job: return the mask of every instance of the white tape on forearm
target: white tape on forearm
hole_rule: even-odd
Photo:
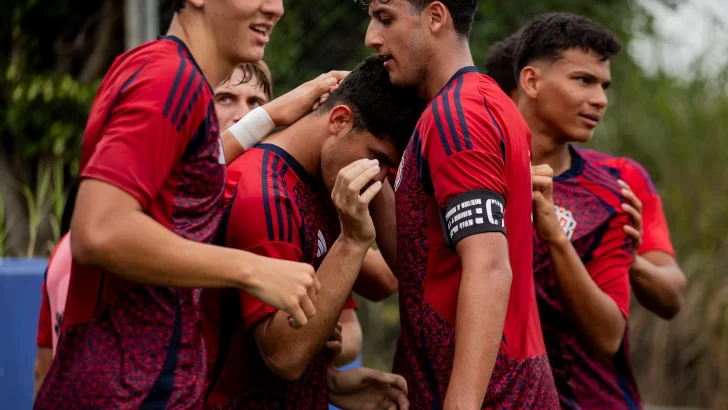
[[[261,107],[257,107],[228,129],[233,136],[240,144],[246,150],[254,146],[272,131],[276,126],[266,111]]]

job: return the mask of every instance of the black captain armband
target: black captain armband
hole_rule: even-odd
[[[493,232],[502,232],[505,236],[505,223],[504,219],[505,201],[500,194],[487,190],[476,190],[463,193],[452,199],[447,205],[445,209],[440,209],[440,219],[447,247],[454,249],[459,241],[471,235]]]

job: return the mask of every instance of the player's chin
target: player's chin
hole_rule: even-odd
[[[568,133],[571,142],[582,143],[586,143],[590,142],[593,137],[594,133],[594,128],[589,128],[579,127]]]

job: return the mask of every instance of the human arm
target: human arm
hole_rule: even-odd
[[[316,273],[322,286],[316,301],[317,314],[309,322],[306,327],[299,330],[291,329],[287,324],[287,315],[282,312],[276,312],[263,318],[256,323],[251,323],[258,347],[264,362],[272,372],[282,379],[290,381],[297,380],[303,373],[311,361],[321,350],[336,326],[360,269],[367,251],[373,242],[375,234],[373,224],[368,212],[368,204],[382,186],[377,181],[360,194],[362,188],[378,174],[379,168],[377,162],[366,159],[354,162],[340,171],[332,192],[332,198],[338,212],[341,223],[341,234],[330,248]]]
[[[302,117],[318,102],[320,97],[330,92],[348,73],[347,71],[331,71],[320,76],[269,102],[262,107],[268,115],[271,121],[270,126],[260,128],[255,125],[253,117],[244,117],[237,123],[242,125],[242,128],[252,130],[252,134],[244,137],[248,146],[243,146],[228,129],[221,132],[221,137],[226,164],[229,164],[251,146],[253,140],[259,141],[266,137],[277,126],[288,126]]]
[[[375,197],[370,206],[370,210],[375,226],[377,234],[376,240],[378,248],[384,259],[392,272],[397,272],[397,252],[395,194],[393,187],[386,178],[379,194]]]
[[[383,300],[397,292],[398,288],[398,284],[397,279],[387,264],[379,250],[375,249],[369,249],[364,260],[361,271],[354,285],[354,291],[369,300],[377,302]]]
[[[623,204],[623,208],[632,218],[635,227],[625,225],[624,230],[636,241],[639,252],[635,251],[634,258],[630,268],[630,280],[637,300],[646,308],[666,320],[672,319],[681,309],[683,302],[683,293],[686,286],[686,279],[677,262],[670,241],[668,228],[661,201],[654,190],[652,195],[642,190],[643,196],[641,201],[625,181],[620,180],[621,192],[628,203]],[[641,246],[643,237],[645,238],[645,246]]]
[[[34,397],[36,396],[43,383],[52,363],[53,357],[53,352],[52,347],[38,346],[34,368]]]
[[[629,293],[628,282],[617,275],[612,275],[617,278],[607,285],[612,294],[601,288],[595,279],[596,276],[607,276],[603,273],[590,272],[584,264],[558,222],[553,203],[553,170],[547,165],[533,166],[533,179],[534,225],[538,235],[548,248],[553,267],[555,279],[568,315],[573,319],[580,338],[590,356],[596,359],[611,357],[618,351],[625,332]],[[600,259],[591,263],[600,269],[605,266],[609,271],[629,266],[629,256],[611,248],[607,253],[594,257]],[[617,305],[615,297],[621,300],[627,300],[626,307]],[[628,274],[624,268],[624,278]]]
[[[339,320],[341,327],[339,331],[341,336],[339,342],[340,348],[333,358],[333,365],[337,367],[342,367],[352,362],[358,357],[361,352],[362,346],[362,331],[355,309],[348,309],[343,310]],[[327,342],[327,348],[329,348],[329,342]]]
[[[508,250],[506,238],[503,234],[497,232],[476,235],[465,238],[458,243],[456,249],[462,265],[462,275],[458,298],[454,363],[445,403],[445,409],[475,409],[481,407],[500,346],[511,287],[512,274],[508,258]],[[492,318],[485,321],[481,318]]]

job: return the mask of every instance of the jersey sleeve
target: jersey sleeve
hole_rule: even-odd
[[[430,170],[432,187],[439,208],[446,240],[452,248],[462,239],[471,235],[489,232],[505,232],[504,212],[508,194],[505,172],[503,124],[499,124],[479,92],[445,93],[432,102],[421,130],[424,141],[422,154]]]
[[[294,221],[294,211],[292,203],[288,200],[289,195],[283,195],[276,189],[282,189],[280,184],[268,181],[264,187],[261,168],[254,168],[249,160],[235,163],[235,167],[251,167],[249,173],[240,173],[234,196],[228,206],[229,217],[223,220],[226,229],[225,238],[228,247],[244,250],[266,257],[297,262],[303,262],[300,238],[297,231],[298,223]],[[262,302],[244,291],[240,291],[241,306],[243,319],[247,328],[253,327],[264,318],[275,313],[277,309]],[[266,170],[266,176],[271,173]]]
[[[604,233],[595,245],[590,260],[586,264],[586,269],[599,288],[614,300],[625,318],[629,318],[630,291],[629,270],[632,260],[632,254],[633,242],[622,229],[624,225],[630,223],[630,217],[625,213],[619,213],[608,222],[604,229]]]
[[[620,175],[623,180],[628,184],[642,204],[643,232],[642,243],[639,249],[640,254],[650,251],[660,251],[665,252],[675,257],[675,252],[672,244],[662,201],[647,171],[638,163],[629,159],[624,159],[621,164]]]
[[[133,196],[141,205],[142,209],[148,209],[195,134],[204,122],[213,103],[203,76],[187,62],[180,60],[179,66],[160,67],[161,63],[149,63],[131,74],[112,101],[102,133],[93,153],[82,171],[82,177],[100,180],[116,186]]]
[[[40,347],[52,348],[52,325],[49,299],[45,279],[42,284],[42,298],[39,318],[37,340],[37,346]]]

